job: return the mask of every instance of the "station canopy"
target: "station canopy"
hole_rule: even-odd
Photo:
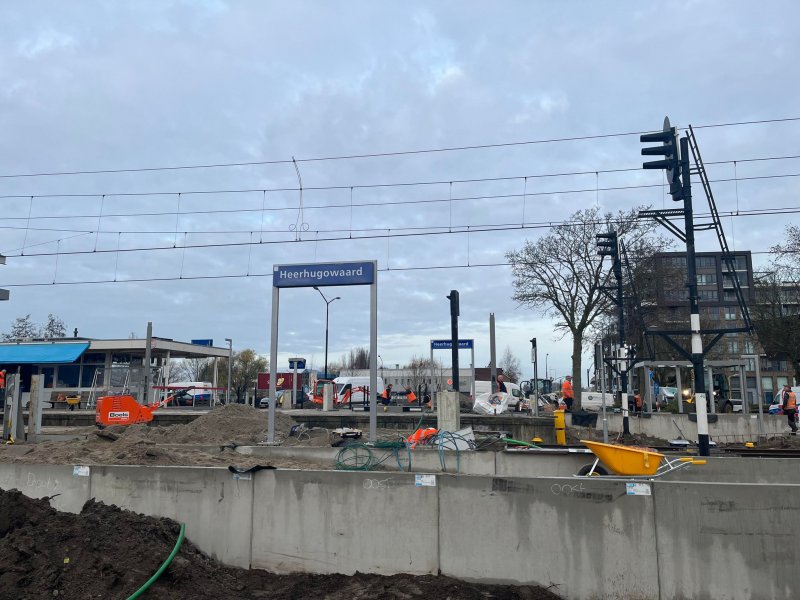
[[[89,342],[81,342],[77,343],[27,343],[0,345],[0,365],[7,364],[56,364],[71,363],[78,359],[89,347]]]

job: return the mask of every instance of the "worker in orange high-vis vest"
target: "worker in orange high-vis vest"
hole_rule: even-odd
[[[797,399],[796,394],[792,391],[791,387],[788,383],[784,385],[782,396],[782,405],[784,414],[787,415],[788,422],[794,436],[798,432],[797,417],[798,412],[797,405]]]
[[[407,386],[405,388],[407,401],[410,405],[411,404],[417,400],[417,397],[411,387]]]
[[[572,376],[567,375],[563,381],[561,390],[563,399],[566,406],[566,411],[571,412],[572,407],[574,400],[574,392],[572,384]]]

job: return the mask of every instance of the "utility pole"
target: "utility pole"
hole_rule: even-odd
[[[695,380],[695,395],[696,403],[699,453],[702,456],[710,456],[710,444],[708,426],[705,381],[703,363],[703,346],[700,328],[699,304],[697,282],[693,214],[690,175],[690,168],[688,138],[684,137],[680,141],[682,185],[682,193],[685,215],[685,229],[687,253],[687,269],[690,309],[691,347],[693,369]]]
[[[490,390],[494,393],[498,391],[497,386],[497,374],[496,351],[495,328],[495,317],[494,313],[490,313],[489,320],[490,346],[490,363],[491,375]]]
[[[538,375],[538,358],[537,341],[535,337],[530,340],[532,347],[531,351],[532,355],[532,360],[534,372],[534,388],[533,411],[534,417],[539,415],[538,409],[539,410],[538,404],[539,398]]]
[[[0,288],[0,301],[5,301],[9,300],[10,294],[8,290]],[[6,265],[6,257],[0,254],[0,265]]]
[[[152,322],[148,322],[146,340],[144,362],[144,377],[143,404],[150,404],[151,369],[150,371],[152,341]]]
[[[694,374],[699,454],[704,457],[709,455],[710,442],[708,428],[705,380],[703,365],[704,353],[700,327],[699,302],[697,284],[694,227],[692,202],[689,139],[685,136],[678,141],[677,129],[670,126],[669,118],[665,118],[662,132],[640,135],[640,142],[661,142],[662,146],[648,147],[641,150],[642,155],[663,155],[664,159],[642,163],[644,169],[662,169],[666,171],[673,201],[683,202],[683,209],[643,211],[639,213],[639,218],[653,218],[669,230],[686,244],[687,258],[687,285],[689,296],[691,343],[691,359]],[[669,219],[684,216],[684,231],[680,231]]]
[[[458,323],[458,318],[460,313],[459,300],[459,292],[456,290],[451,290],[451,294],[447,296],[450,302],[451,326],[452,350],[452,373],[453,389],[456,393],[460,391],[459,384],[459,346]]]

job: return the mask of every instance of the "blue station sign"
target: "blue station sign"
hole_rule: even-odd
[[[431,340],[431,350],[444,349],[452,349],[452,340],[448,339],[443,340]],[[474,339],[460,339],[458,342],[458,349],[472,349],[474,346]]]
[[[213,339],[192,339],[190,344],[196,345],[212,347],[213,345]]]
[[[274,265],[273,270],[273,286],[278,288],[299,287],[328,286],[367,285],[375,283],[375,262],[362,262],[318,263],[287,265]]]

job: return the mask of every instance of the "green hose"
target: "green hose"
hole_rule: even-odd
[[[164,562],[155,573],[151,576],[149,580],[133,594],[126,600],[133,600],[137,598],[149,588],[163,573],[171,563],[179,551],[185,536],[185,524],[181,522],[179,535],[175,545],[170,554]]]

